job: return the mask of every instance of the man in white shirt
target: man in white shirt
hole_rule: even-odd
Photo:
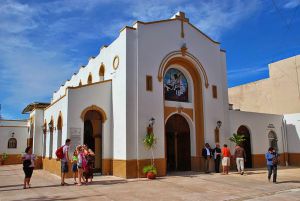
[[[205,173],[210,173],[209,168],[210,160],[212,157],[212,151],[210,145],[207,143],[206,143],[204,148],[202,150],[202,155],[204,159],[204,167]]]
[[[68,151],[69,153],[69,148],[71,141],[70,139],[66,139],[65,146],[64,144],[63,151],[63,158],[61,160],[61,184],[62,186],[66,184],[64,180],[65,180],[65,177],[68,172],[69,168],[68,169],[69,156]]]

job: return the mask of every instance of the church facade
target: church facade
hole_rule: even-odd
[[[143,141],[149,125],[149,121],[154,119],[153,132],[157,139],[157,143],[154,150],[155,164],[158,170],[158,175],[163,176],[172,171],[201,171],[203,167],[203,159],[201,155],[201,150],[207,141],[213,148],[216,142],[223,144],[227,142],[233,149],[234,145],[227,140],[234,133],[244,134],[248,140],[246,147],[249,159],[248,167],[261,167],[265,166],[264,154],[270,145],[275,144],[282,157],[283,161],[287,161],[286,136],[284,131],[283,116],[279,115],[253,113],[230,110],[228,100],[228,92],[226,72],[226,52],[220,48],[220,44],[210,38],[189,22],[184,13],[180,12],[170,19],[151,22],[145,22],[137,21],[132,27],[126,26],[120,32],[119,37],[108,46],[103,46],[97,56],[90,58],[87,65],[82,67],[54,93],[51,103],[33,103],[28,105],[22,113],[30,113],[28,143],[33,146],[34,153],[40,156],[43,168],[53,173],[60,174],[60,162],[56,160],[55,152],[69,137],[72,141],[71,153],[77,144],[86,144],[96,152],[95,168],[102,174],[108,174],[126,178],[142,177],[142,168],[150,163],[151,153],[144,148]],[[269,137],[271,132],[274,137],[274,141]]]

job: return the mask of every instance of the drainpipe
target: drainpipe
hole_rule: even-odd
[[[136,68],[136,74],[137,79],[136,86],[136,102],[137,100],[136,108],[137,106],[136,113],[136,141],[137,163],[137,177],[138,179],[140,178],[139,171],[140,173],[139,155],[139,117],[138,119],[139,111],[139,62],[138,58],[139,58],[138,38],[138,27],[139,25],[137,23],[137,29],[135,30],[136,34]]]
[[[285,165],[288,166],[288,155],[287,140],[287,132],[286,121],[283,117],[282,122],[282,131],[283,147],[284,155]]]

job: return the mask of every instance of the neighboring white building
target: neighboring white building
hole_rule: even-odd
[[[55,158],[55,150],[64,143],[67,138],[72,139],[72,152],[77,144],[88,144],[96,153],[96,170],[102,173],[128,178],[142,176],[143,166],[150,164],[151,153],[144,148],[143,139],[146,134],[150,119],[156,119],[152,130],[157,138],[157,143],[154,154],[156,167],[159,175],[163,176],[169,171],[183,171],[188,170],[201,171],[203,167],[203,159],[200,153],[206,141],[214,147],[215,142],[228,143],[228,138],[240,128],[243,133],[248,132],[251,140],[249,145],[252,151],[249,155],[252,161],[252,167],[260,167],[265,165],[263,155],[270,145],[268,135],[271,131],[276,134],[279,153],[288,153],[283,138],[283,116],[233,111],[229,110],[226,70],[226,56],[225,51],[220,49],[220,44],[210,38],[189,22],[184,13],[180,12],[170,19],[151,22],[142,22],[138,21],[131,27],[127,26],[122,29],[118,38],[108,46],[103,46],[97,56],[90,58],[87,65],[82,67],[62,86],[54,93],[50,104],[42,103],[34,103],[27,106],[23,112],[30,113],[30,125],[29,142],[33,145],[34,153],[43,157],[43,168],[57,174],[60,174],[60,164]]]
[[[8,157],[4,164],[16,164],[21,163],[21,159],[20,157],[22,153],[24,153],[25,149],[27,145],[28,131],[29,128],[27,120],[6,120],[0,119],[0,156],[2,156],[4,152],[5,153],[9,156]]]

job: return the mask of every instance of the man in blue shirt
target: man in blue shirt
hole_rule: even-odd
[[[268,173],[268,179],[270,183],[271,176],[273,173],[273,183],[276,183],[277,175],[278,156],[278,155],[273,147],[270,147],[268,150],[268,151],[265,155],[267,161]]]

